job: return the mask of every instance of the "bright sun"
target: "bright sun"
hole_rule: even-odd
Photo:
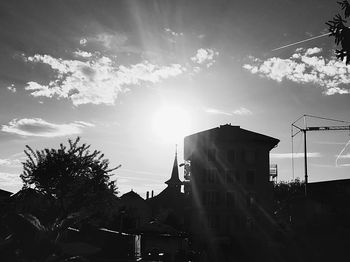
[[[190,118],[188,113],[183,108],[172,106],[168,106],[159,109],[154,115],[153,120],[153,130],[157,136],[163,141],[161,142],[170,143],[179,143],[183,140],[184,136],[188,134],[190,123]]]

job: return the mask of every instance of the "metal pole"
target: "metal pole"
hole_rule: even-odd
[[[304,160],[305,176],[305,198],[307,195],[307,191],[308,179],[307,162],[307,148],[306,135],[306,131],[305,129],[303,130],[304,136]]]

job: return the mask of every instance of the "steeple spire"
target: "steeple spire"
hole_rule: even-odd
[[[168,185],[169,188],[176,188],[180,190],[181,188],[182,183],[179,178],[178,164],[177,157],[177,146],[176,144],[175,157],[172,170],[171,177],[168,181],[164,182]]]

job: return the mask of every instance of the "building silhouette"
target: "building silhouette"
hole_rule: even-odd
[[[132,190],[121,196],[119,203],[120,207],[119,230],[122,231],[126,231],[128,230],[132,232],[137,232],[145,225],[150,221],[151,217],[151,208],[141,196]]]
[[[177,157],[177,153],[176,151],[171,174],[170,179],[166,181],[167,187],[157,195],[148,199],[147,200],[152,210],[152,214],[155,219],[173,227],[178,230],[183,230],[185,221],[185,207],[186,203],[184,194],[181,190],[183,183],[179,178],[178,162]]]
[[[185,193],[187,200],[190,204],[189,210],[190,214],[188,225],[192,235],[198,239],[217,240],[227,239],[246,233],[246,229],[252,228],[260,223],[262,214],[268,214],[272,209],[272,182],[270,176],[269,152],[280,143],[277,139],[227,124],[185,137],[184,142],[184,158],[190,169],[185,176]]]

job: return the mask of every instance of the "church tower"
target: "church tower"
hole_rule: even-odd
[[[174,162],[173,165],[171,176],[171,178],[165,182],[168,186],[167,189],[173,190],[179,192],[181,192],[181,185],[183,184],[179,178],[178,164],[177,157],[177,149],[176,149]]]

